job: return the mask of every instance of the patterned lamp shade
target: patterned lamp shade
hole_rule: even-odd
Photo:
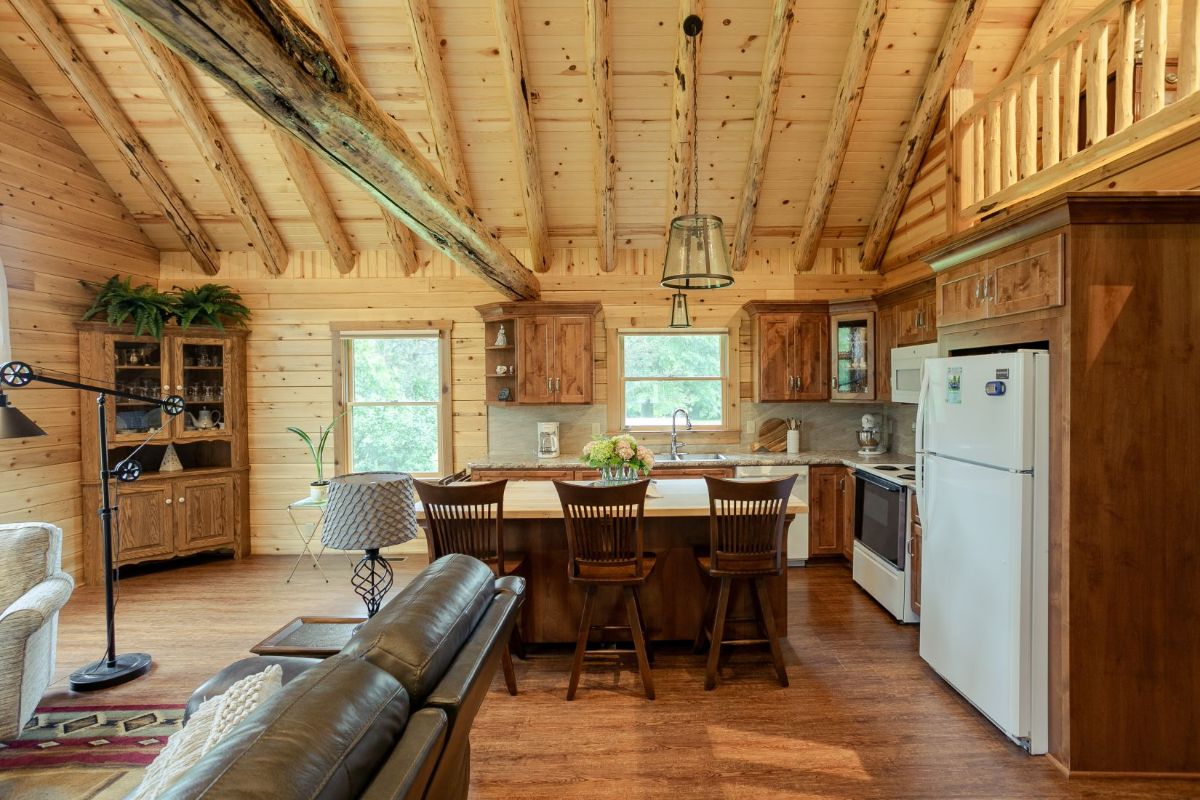
[[[373,550],[403,543],[416,538],[419,528],[415,512],[413,479],[409,474],[386,472],[366,472],[333,477],[330,482],[328,502],[323,519],[322,542],[327,547],[343,550]]]

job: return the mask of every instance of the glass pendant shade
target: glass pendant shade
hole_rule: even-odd
[[[661,282],[662,286],[679,290],[713,289],[726,287],[734,283],[723,231],[723,222],[718,216],[707,214],[680,215],[672,220]]]
[[[0,392],[0,439],[25,438],[46,435],[42,429],[22,412],[9,403],[7,396],[4,392]]]
[[[672,297],[672,307],[669,327],[674,328],[687,328],[691,327],[690,319],[688,311],[686,295],[681,292],[676,292]]]

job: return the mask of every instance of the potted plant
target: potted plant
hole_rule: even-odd
[[[251,313],[242,301],[241,295],[228,286],[214,283],[207,283],[193,288],[174,287],[177,293],[174,314],[181,329],[186,330],[193,322],[210,325],[220,330],[227,324],[244,326]]]
[[[131,320],[135,328],[135,335],[149,334],[156,339],[161,339],[165,324],[175,312],[176,298],[172,294],[160,291],[150,284],[143,284],[133,288],[131,277],[112,276],[103,284],[96,284],[86,281],[80,281],[81,285],[98,292],[83,316],[83,320],[90,320],[103,313],[108,324],[116,326]]]
[[[309,498],[315,502],[321,502],[326,499],[328,491],[329,481],[323,478],[323,455],[328,439],[336,424],[343,414],[331,421],[328,426],[319,427],[316,444],[306,431],[292,425],[286,429],[297,435],[307,446],[315,464],[317,479],[310,483]]]
[[[620,434],[612,437],[598,437],[583,447],[582,459],[587,465],[600,470],[602,483],[607,484],[627,483],[637,480],[641,473],[649,475],[654,463],[653,453],[646,446],[640,446],[632,435]]]

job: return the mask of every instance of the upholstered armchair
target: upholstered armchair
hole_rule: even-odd
[[[45,523],[0,524],[0,683],[0,739],[16,738],[33,713],[54,673],[58,614],[69,598],[74,587],[73,577],[61,570],[62,530],[56,526]]]

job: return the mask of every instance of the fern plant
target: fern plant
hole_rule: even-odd
[[[156,339],[161,339],[165,323],[175,312],[176,299],[172,294],[158,291],[154,286],[146,283],[133,288],[131,277],[112,276],[103,285],[80,280],[82,285],[97,292],[90,307],[84,312],[83,319],[89,320],[103,314],[108,324],[116,326],[131,320],[135,328],[135,335],[150,334]]]
[[[308,448],[316,468],[317,478],[313,485],[326,483],[323,476],[323,454],[328,442],[328,438],[343,414],[333,419],[328,426],[319,427],[317,439],[315,443],[312,437],[305,431],[299,427],[291,426],[286,429],[301,438]]]
[[[186,330],[193,322],[210,325],[220,330],[227,324],[244,326],[251,313],[244,304],[240,295],[229,286],[212,283],[207,283],[193,288],[174,287],[177,291],[174,313],[181,329]]]

